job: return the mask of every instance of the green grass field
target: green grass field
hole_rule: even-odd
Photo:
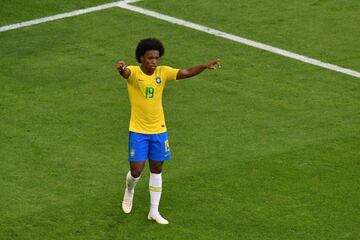
[[[0,142],[0,239],[275,239],[360,239],[360,79],[266,52],[234,42],[118,8],[105,10],[0,33]],[[351,69],[360,72],[359,15],[360,2],[355,0],[341,1],[332,0],[274,1],[156,0],[143,0],[136,5]],[[149,206],[148,168],[137,186],[133,212],[129,215],[122,214],[121,206],[125,176],[128,170],[127,153],[128,127],[130,111],[126,85],[115,69],[116,60],[122,59],[135,65],[134,51],[138,40],[154,35],[165,43],[166,51],[162,64],[185,68],[219,57],[222,61],[222,69],[208,72],[188,80],[168,83],[164,94],[164,106],[172,151],[172,161],[165,163],[163,176],[164,190],[160,207],[161,213],[171,222],[167,227],[146,220]],[[107,3],[103,0],[61,1],[19,1],[1,0],[0,26]]]

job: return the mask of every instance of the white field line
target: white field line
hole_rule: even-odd
[[[169,22],[211,34],[217,36],[267,51],[304,62],[338,72],[360,78],[360,72],[319,61],[319,60],[311,58],[274,47],[261,43],[237,36],[223,32],[201,25],[155,12],[135,6],[129,5],[129,3],[137,2],[142,0],[126,0],[124,1],[118,1],[97,6],[74,11],[70,12],[28,21],[1,27],[0,28],[0,32],[2,32],[24,27],[42,23],[56,20],[102,10],[114,7],[118,7],[149,16]]]
[[[30,26],[42,23],[56,20],[65,18],[84,14],[88,13],[102,10],[114,7],[116,7],[119,2],[111,2],[113,3],[109,3],[88,8],[77,10],[71,12],[59,14],[47,17],[37,19],[29,21],[21,22],[19,23],[6,26],[0,27],[0,32],[2,32],[16,29],[28,26]]]
[[[126,4],[131,3],[142,1],[143,0],[124,0],[123,3],[128,3]]]
[[[169,22],[190,28],[213,35],[227,39],[257,48],[277,54],[294,59],[307,63],[342,73],[356,77],[360,79],[360,72],[348,69],[324,62],[318,60],[294,53],[281,49],[264,44],[234,35],[223,32],[201,25],[166,15],[138,7],[134,6],[121,2],[120,1],[117,5],[122,8],[129,10],[149,16]]]

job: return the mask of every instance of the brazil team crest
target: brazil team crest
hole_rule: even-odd
[[[161,78],[160,77],[156,77],[156,84],[159,85],[161,84]]]

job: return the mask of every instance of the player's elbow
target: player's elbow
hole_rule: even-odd
[[[177,77],[178,81],[180,79],[184,79],[190,77],[191,77],[191,73],[187,70],[186,69],[182,69],[178,72]]]

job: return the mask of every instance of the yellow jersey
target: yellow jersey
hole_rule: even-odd
[[[175,80],[179,69],[175,69],[167,66],[158,66],[152,75],[148,75],[144,73],[139,66],[128,66],[131,72],[130,76],[127,80],[128,94],[131,107],[131,114],[129,131],[145,134],[155,134],[162,133],[167,131],[162,103],[162,94],[167,80]]]

